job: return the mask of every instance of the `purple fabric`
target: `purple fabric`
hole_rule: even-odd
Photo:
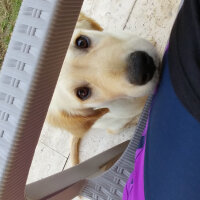
[[[144,165],[145,151],[146,141],[146,137],[148,126],[148,124],[149,120],[147,120],[146,126],[143,132],[142,136],[145,136],[145,139],[144,146],[136,151],[135,160],[135,166],[134,170],[130,176],[128,180],[124,189],[123,196],[123,200],[145,200],[144,191]]]

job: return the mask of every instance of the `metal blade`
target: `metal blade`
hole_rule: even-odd
[[[32,200],[41,200],[48,199],[47,197],[57,194],[57,196],[60,191],[62,192],[69,187],[73,187],[73,184],[77,183],[82,180],[83,180],[99,171],[100,168],[109,161],[111,160],[122,153],[126,148],[129,142],[130,141],[126,141],[112,148],[101,153],[74,167],[68,169],[64,171],[51,176],[46,178],[30,184],[26,186],[26,195],[27,199]],[[80,190],[78,191],[77,189],[77,195],[79,194]]]

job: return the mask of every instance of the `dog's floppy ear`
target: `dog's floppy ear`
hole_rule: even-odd
[[[73,134],[74,136],[78,137],[82,137],[91,127],[97,120],[109,111],[107,108],[104,108],[100,109],[94,110],[92,114],[88,116],[74,115],[68,114],[68,113],[64,111],[57,113],[59,114],[48,113],[47,117],[47,121],[52,125],[66,130]]]
[[[85,14],[81,13],[80,13],[76,26],[76,28],[86,29],[93,30],[103,31],[103,28],[94,20],[86,16]]]

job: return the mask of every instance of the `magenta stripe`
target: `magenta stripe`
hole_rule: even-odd
[[[145,138],[145,143],[143,148],[137,150],[135,156],[135,166],[134,170],[130,176],[124,189],[123,196],[123,200],[145,200],[144,189],[144,165],[145,151],[146,141],[146,137]],[[146,136],[148,128],[149,119],[148,119],[144,130],[142,136]]]

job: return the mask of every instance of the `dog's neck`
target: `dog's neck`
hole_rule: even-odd
[[[141,112],[143,108],[147,97],[143,97],[139,98],[127,99],[122,99],[116,100],[105,105],[103,105],[111,111],[109,112],[103,116],[98,120],[96,122],[93,126],[93,128],[105,129],[110,133],[116,133],[120,132],[123,128],[127,127],[127,124],[136,124],[136,119],[135,119]]]

